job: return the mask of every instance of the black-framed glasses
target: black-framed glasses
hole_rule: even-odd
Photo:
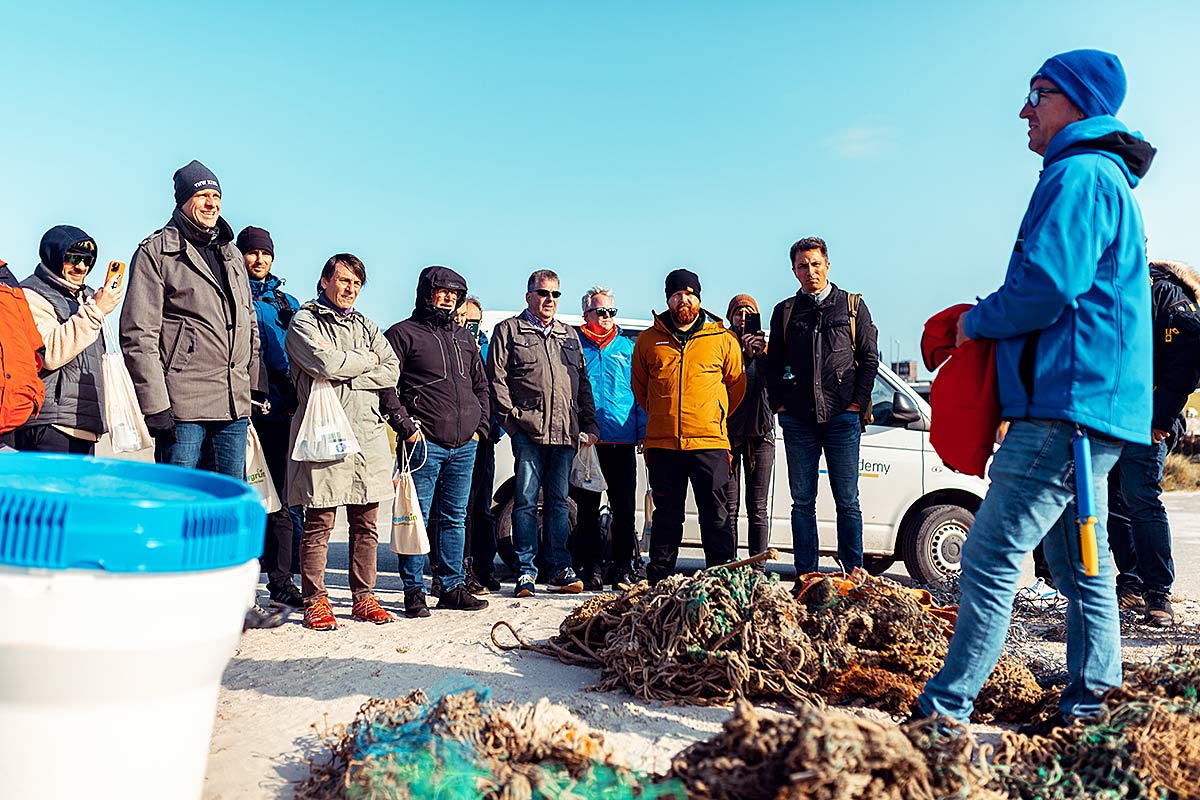
[[[618,313],[618,309],[614,307],[598,307],[589,309],[588,313],[594,312],[599,317],[610,317],[615,318]]]
[[[64,263],[73,266],[77,266],[83,264],[90,269],[95,263],[95,255],[69,253],[64,256]]]
[[[532,291],[542,298],[552,297],[556,299],[561,298],[562,291],[539,288]]]
[[[1042,95],[1065,94],[1062,90],[1049,88],[1034,88],[1027,94],[1026,100],[1030,106],[1035,108],[1039,105]]]

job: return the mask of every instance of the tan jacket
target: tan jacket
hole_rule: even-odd
[[[701,311],[707,317],[702,328],[691,335],[683,345],[659,316],[653,326],[639,334],[633,353],[632,378],[634,396],[648,415],[644,447],[674,450],[729,449],[727,419],[745,395],[746,381],[740,344],[714,315]]]

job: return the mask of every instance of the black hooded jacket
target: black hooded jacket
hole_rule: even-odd
[[[1200,308],[1196,305],[1200,291],[1200,278],[1184,263],[1164,262],[1150,262],[1151,294],[1154,334],[1154,348],[1153,369],[1154,381],[1152,427],[1168,432],[1200,379]]]
[[[396,392],[383,392],[381,410],[401,438],[408,438],[416,429],[415,420],[427,438],[445,447],[460,447],[477,434],[482,439],[488,436],[490,414],[489,391],[478,347],[470,333],[453,321],[453,312],[433,308],[434,288],[457,289],[459,306],[464,302],[467,290],[466,281],[455,271],[439,265],[424,268],[419,277],[414,310],[411,316],[387,329],[385,336],[400,359],[400,376]]]

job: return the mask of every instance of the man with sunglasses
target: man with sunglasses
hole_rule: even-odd
[[[526,308],[519,316],[504,320],[494,328],[486,367],[492,386],[492,406],[501,425],[512,438],[516,486],[512,511],[513,544],[520,572],[514,593],[519,598],[535,594],[535,559],[538,554],[538,497],[541,492],[546,551],[543,555],[550,591],[580,593],[584,587],[572,568],[567,543],[569,533],[568,500],[568,472],[578,446],[595,444],[598,436],[592,391],[578,334],[554,317],[560,295],[558,275],[550,270],[537,270],[527,279]]]
[[[616,591],[621,584],[633,583],[637,556],[635,520],[637,467],[635,450],[645,437],[646,415],[634,399],[631,375],[633,340],[623,335],[615,320],[617,314],[612,289],[594,285],[582,297],[583,324],[578,330],[595,402],[599,441],[594,445],[605,482],[612,512],[611,537],[612,561],[603,575],[597,573],[601,563],[599,519],[600,493],[572,486],[569,492],[576,502],[578,513],[572,547],[573,555],[580,577],[587,589],[602,589],[606,582]]]
[[[105,431],[102,360],[105,344],[101,334],[105,319],[121,300],[123,288],[92,290],[84,282],[97,260],[97,243],[80,228],[60,224],[48,230],[41,239],[39,250],[40,261],[33,274],[22,283],[32,316],[45,345],[41,376],[46,388],[46,401],[38,414],[15,432],[16,448],[28,451],[94,454],[95,445]]]
[[[258,326],[243,256],[234,243],[234,231],[221,215],[222,193],[216,175],[199,161],[193,161],[174,173],[175,209],[168,224],[142,241],[131,260],[126,301],[121,316],[121,345],[148,430],[156,441],[155,458],[158,462],[194,468],[200,466],[240,479],[244,478],[246,435],[252,397],[261,402],[267,399],[265,374],[260,371]]]
[[[979,691],[993,670],[1005,640],[1022,562],[1041,540],[1056,587],[1066,598],[1068,681],[1059,701],[1059,722],[1097,715],[1105,690],[1122,684],[1119,617],[1107,548],[1100,548],[1098,575],[1088,575],[1083,564],[1076,505],[1075,474],[1089,444],[1097,541],[1104,542],[1108,475],[1126,443],[1151,444],[1151,316],[1150,285],[1141,212],[1131,192],[1147,171],[1155,150],[1115,118],[1127,89],[1124,71],[1115,54],[1078,49],[1049,58],[1034,75],[1019,117],[1028,121],[1028,147],[1043,157],[1041,173],[1017,236],[1003,285],[959,318],[958,340],[994,339],[1002,416],[1011,423],[990,467],[990,486],[963,548],[959,617],[943,669],[928,681],[918,702],[920,715],[941,714],[967,722]]]

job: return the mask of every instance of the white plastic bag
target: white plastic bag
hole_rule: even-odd
[[[594,446],[585,446],[580,447],[572,463],[569,475],[569,483],[579,488],[599,493],[606,491],[607,485],[601,470],[597,452]]]
[[[405,555],[423,555],[430,552],[430,543],[412,476],[411,452],[405,462],[403,469],[393,476],[395,491],[392,516],[392,527],[390,549],[398,554]],[[405,443],[399,442],[400,452],[404,453]]]
[[[296,461],[322,462],[339,460],[349,455],[360,452],[361,448],[351,428],[349,420],[331,384],[326,380],[317,378],[313,382],[304,416],[299,427],[291,458]]]
[[[110,433],[112,449],[116,453],[130,453],[152,447],[154,443],[150,435],[137,400],[131,377],[125,365],[122,354],[115,350],[113,343],[115,339],[106,319],[103,331],[106,349],[102,357],[102,378],[104,385],[105,422]]]
[[[268,514],[278,511],[283,507],[275,488],[259,438],[253,425],[248,423],[247,430],[245,468],[245,479],[258,493]]]

